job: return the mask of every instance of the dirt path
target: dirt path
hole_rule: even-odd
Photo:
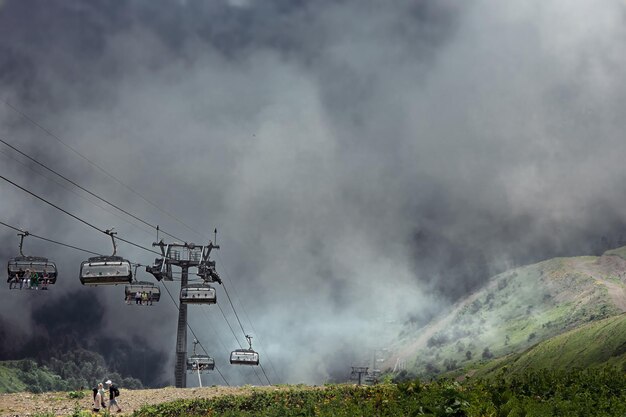
[[[39,394],[26,393],[6,394],[0,394],[0,417],[30,416],[35,414],[52,413],[57,416],[70,415],[77,408],[81,410],[91,410],[91,391],[81,400],[70,399],[67,392],[51,392]],[[207,398],[230,394],[237,395],[244,395],[252,393],[252,390],[264,391],[285,390],[289,387],[221,387],[191,388],[180,389],[171,387],[161,389],[141,390],[127,390],[121,389],[121,394],[118,399],[123,411],[120,415],[128,415],[145,405],[157,404],[178,399]]]
[[[610,298],[616,307],[620,309],[622,312],[626,312],[626,293],[624,284],[605,279],[606,276],[613,276],[621,278],[626,270],[626,261],[614,255],[606,255],[601,257],[596,261],[592,263],[588,261],[574,258],[572,261],[573,268],[589,275],[598,283],[606,287]]]

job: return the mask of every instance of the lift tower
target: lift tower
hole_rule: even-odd
[[[155,260],[155,264],[151,267],[146,267],[146,271],[154,275],[157,280],[173,281],[171,266],[181,267],[181,289],[187,287],[189,268],[198,267],[198,275],[208,282],[221,282],[215,270],[215,262],[209,260],[211,250],[221,248],[210,241],[208,245],[200,246],[190,243],[177,243],[167,244],[162,241],[153,244],[154,247],[160,247],[163,258]],[[175,387],[180,388],[186,388],[186,362],[187,340],[187,304],[180,302],[179,309],[176,349],[175,376]]]

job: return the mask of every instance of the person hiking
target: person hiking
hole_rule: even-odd
[[[93,405],[92,410],[95,412],[99,412],[100,408],[104,408],[105,405],[103,401],[102,392],[104,392],[102,383],[99,383],[98,386],[97,386],[92,389],[93,393]]]
[[[101,404],[102,408],[106,408],[106,392],[104,388],[102,383],[99,383],[98,386],[98,391],[101,397]]]
[[[113,384],[111,380],[108,380],[105,382],[109,390],[109,403],[107,409],[110,413],[111,406],[114,405],[117,407],[117,411],[118,413],[122,412],[122,410],[118,403],[116,399],[116,397],[118,397],[120,393],[118,387]]]

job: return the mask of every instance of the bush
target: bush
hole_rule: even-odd
[[[324,417],[349,416],[376,417],[417,416],[423,415],[461,417],[498,416],[584,416],[623,417],[626,413],[626,376],[617,369],[608,368],[600,370],[576,370],[568,372],[546,371],[531,371],[508,379],[502,374],[497,378],[486,380],[471,380],[463,385],[443,378],[427,384],[417,380],[396,384],[384,384],[373,386],[333,385],[321,388],[292,387],[286,390],[258,391],[252,390],[249,396],[225,396],[208,399],[180,400],[174,402],[144,407],[134,413],[135,417],[219,416],[230,417],[311,416]]]
[[[68,393],[68,397],[72,399],[81,399],[85,397],[86,396],[85,392],[81,391],[71,391],[69,392]]]

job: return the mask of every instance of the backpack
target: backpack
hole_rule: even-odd
[[[116,387],[112,387],[113,391],[114,397],[118,397],[120,394],[120,392],[118,388]]]

